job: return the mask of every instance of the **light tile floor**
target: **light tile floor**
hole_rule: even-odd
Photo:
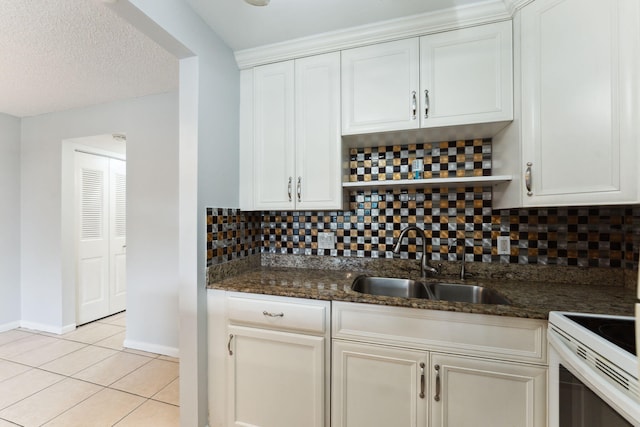
[[[179,360],[174,358],[123,348],[126,324],[125,312],[82,326],[65,335],[56,335],[21,329],[0,333],[0,427],[31,426],[96,427],[123,426],[146,427],[179,426]]]

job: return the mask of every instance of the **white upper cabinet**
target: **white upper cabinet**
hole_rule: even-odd
[[[423,128],[457,126],[496,122],[504,122],[502,127],[513,118],[512,49],[512,30],[510,20],[481,26],[346,50],[342,52],[342,135]]]
[[[422,127],[433,127],[513,120],[512,25],[510,21],[493,24],[474,27],[426,36],[420,38],[420,73],[422,108],[420,116]]]
[[[494,192],[494,207],[597,205],[624,203],[636,203],[640,200],[638,164],[640,79],[639,75],[640,5],[637,0],[536,0],[523,8],[516,20],[521,39],[520,53],[521,93],[521,125],[511,127],[494,141],[494,173],[509,173],[514,175],[514,182]]]
[[[419,42],[417,38],[412,38],[346,50],[342,52],[342,133],[346,135],[405,129],[414,129],[419,127],[418,113],[419,105]]]
[[[340,56],[338,52],[315,56],[295,60],[295,114],[296,192],[295,205],[297,209],[342,209],[341,164],[340,105]]]
[[[242,73],[241,80],[241,114],[240,149],[242,159],[248,159],[247,165],[251,167],[242,170],[240,179],[241,197],[241,208],[249,210],[292,209],[340,209],[342,202],[341,184],[340,107],[340,53],[330,53],[301,59],[260,66]]]
[[[294,207],[293,197],[295,169],[294,120],[294,61],[283,62],[254,68],[253,113],[253,151],[245,154],[254,157],[254,181],[255,209],[272,209]]]

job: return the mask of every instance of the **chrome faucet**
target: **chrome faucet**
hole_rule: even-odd
[[[466,250],[465,239],[461,238],[463,239],[455,239],[454,242],[452,246],[453,246],[457,248],[459,246],[459,242],[462,241],[462,257],[461,261],[460,278],[461,281],[464,281],[467,275],[466,271],[465,262],[465,254]],[[457,255],[457,251],[456,249],[456,253]],[[449,251],[450,253],[450,248]]]
[[[417,236],[421,237],[422,241],[421,273],[422,277],[425,278],[427,277],[427,273],[432,276],[439,274],[438,268],[431,266],[428,261],[426,256],[427,250],[427,239],[425,233],[423,229],[414,225],[410,225],[402,230],[394,247],[393,251],[396,255],[400,252],[400,248],[402,240],[410,231],[415,231]]]

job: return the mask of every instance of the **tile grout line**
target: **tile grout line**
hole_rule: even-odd
[[[32,336],[42,336],[74,343],[84,344],[84,346],[68,353],[61,355],[38,366],[34,366],[0,357],[1,360],[28,368],[26,371],[13,375],[2,380],[0,384],[19,375],[35,370],[60,376],[60,380],[30,394],[0,410],[9,408],[23,401],[68,379],[94,385],[100,388],[84,398],[45,422],[45,424],[66,413],[97,394],[107,389],[141,398],[142,402],[113,424],[113,427],[129,416],[143,405],[151,401],[180,409],[180,405],[159,400],[155,397],[179,378],[179,374],[149,397],[111,387],[118,381],[146,366],[156,359],[179,365],[179,358],[163,359],[161,354],[145,352],[138,353],[133,349],[122,348],[116,349],[99,345],[97,343],[112,337],[122,332],[120,331],[100,339],[92,344],[67,338],[29,330],[21,330],[30,335],[6,343],[2,345],[14,343]],[[121,353],[125,353],[148,358],[142,365],[116,379],[106,386],[72,376]],[[116,352],[103,359],[94,362],[77,372],[67,375],[45,369],[42,366],[91,347],[95,347]],[[126,326],[110,324],[99,320],[95,323],[121,327],[126,331]],[[29,349],[14,356],[19,356],[39,349]],[[6,421],[17,426],[21,425],[1,417],[0,420]]]

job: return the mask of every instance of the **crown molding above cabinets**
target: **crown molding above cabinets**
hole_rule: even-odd
[[[260,65],[335,51],[376,43],[430,34],[451,30],[507,20],[511,19],[512,11],[532,0],[492,0],[468,6],[448,9],[436,12],[423,14],[332,32],[250,49],[235,51],[236,62],[241,70]]]
[[[508,13],[512,16],[520,9],[524,7],[535,0],[504,0],[504,4]]]

